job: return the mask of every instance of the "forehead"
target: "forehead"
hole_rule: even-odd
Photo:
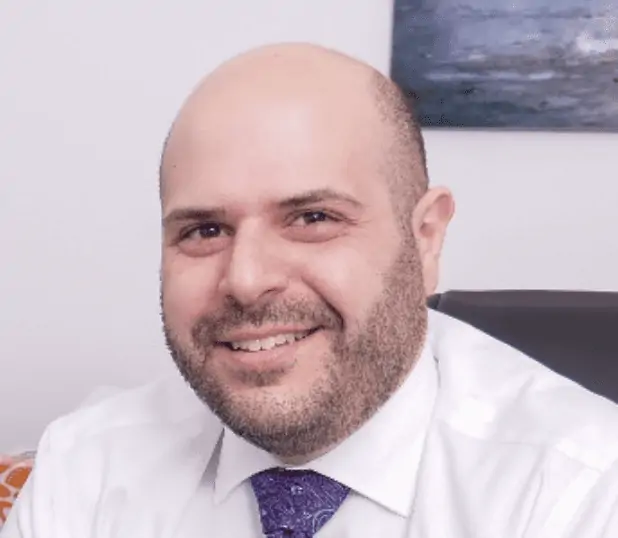
[[[375,198],[377,189],[384,188],[377,138],[376,118],[360,99],[351,98],[344,104],[318,96],[308,99],[293,98],[263,99],[258,105],[238,98],[233,106],[216,106],[207,103],[187,108],[171,133],[162,167],[162,189],[164,209],[198,204],[255,204],[293,196],[299,192],[326,188],[335,189],[359,198]]]

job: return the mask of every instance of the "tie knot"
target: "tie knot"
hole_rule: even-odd
[[[329,478],[312,471],[281,469],[277,468],[258,473],[250,479],[259,507],[261,520],[264,534],[270,538],[290,537],[311,538],[330,519],[341,505],[349,492],[349,488]]]

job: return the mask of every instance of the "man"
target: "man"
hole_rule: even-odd
[[[436,289],[440,249],[455,205],[447,189],[429,188],[421,134],[401,94],[393,84],[362,63],[318,46],[285,44],[260,48],[228,61],[203,81],[185,103],[169,134],[161,164],[162,246],[162,309],[166,339],[173,358],[192,391],[175,378],[123,394],[59,420],[48,428],[40,444],[36,467],[8,521],[3,538],[271,537],[560,538],[615,538],[618,533],[618,415],[614,406],[469,326],[425,309],[426,297]]]

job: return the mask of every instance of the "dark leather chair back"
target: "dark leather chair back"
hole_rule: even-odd
[[[558,373],[575,381],[589,390],[618,402],[618,292],[554,291],[519,290],[490,291],[450,291],[429,297],[429,307],[461,320],[514,347]]]

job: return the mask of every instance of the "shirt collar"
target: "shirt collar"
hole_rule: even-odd
[[[423,449],[425,436],[432,414],[438,383],[437,367],[429,343],[432,338],[427,338],[426,343],[414,368],[401,386],[370,420],[334,449],[321,457],[298,468],[313,470],[344,484],[359,494],[372,500],[403,517],[408,516],[411,510],[416,483],[416,477]],[[276,457],[254,446],[225,427],[215,481],[215,503],[221,502],[238,486],[254,474],[270,468],[283,465]]]

